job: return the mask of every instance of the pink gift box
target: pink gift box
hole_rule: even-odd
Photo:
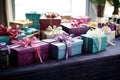
[[[21,47],[11,48],[10,60],[12,61],[10,61],[13,66],[22,66],[26,65],[39,61],[39,57],[37,55],[36,57],[34,51],[33,47],[29,46],[25,47]],[[36,43],[40,45],[39,48],[40,46],[39,50],[40,50],[41,57],[43,60],[48,59],[49,55],[49,44],[44,42],[38,42],[40,43]],[[17,45],[14,44],[9,46],[12,47],[18,45],[16,44]]]
[[[84,16],[77,16],[75,17],[71,17],[71,21],[75,20],[79,23],[77,24],[88,24],[90,21],[91,20],[90,17]]]

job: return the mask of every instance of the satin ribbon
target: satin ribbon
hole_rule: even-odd
[[[10,37],[10,42],[13,43],[15,39],[16,40],[18,41],[18,34],[20,34],[24,32],[21,30],[19,30],[19,27],[21,26],[17,25],[12,26],[12,28],[7,28],[6,26],[2,25],[0,25],[0,35],[9,35]]]
[[[66,52],[65,57],[67,60],[70,54],[71,56],[72,51],[72,47],[71,42],[73,41],[72,38],[73,34],[70,35],[66,33],[61,34],[63,35],[57,36],[56,35],[55,40],[60,42],[64,42],[62,43],[66,44],[66,51],[65,54]]]
[[[26,37],[24,38],[22,38],[19,42],[20,46],[25,47],[27,47],[29,44],[32,48],[33,46],[35,58],[37,58],[37,56],[38,56],[41,63],[43,63],[43,61],[41,56],[40,45],[36,44],[41,41],[38,41],[36,37],[33,37],[30,39]]]
[[[48,29],[47,27],[45,31],[42,32],[48,37],[46,38],[52,38],[56,35],[59,35],[63,33],[62,27],[58,26],[60,27],[52,26],[54,27],[48,26]]]
[[[8,34],[8,30],[6,26],[2,25],[0,25],[0,35],[7,35]]]

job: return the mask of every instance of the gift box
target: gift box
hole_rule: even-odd
[[[0,42],[5,42],[6,44],[10,44],[10,40],[9,36],[5,35],[4,36],[0,36]]]
[[[30,26],[34,23],[32,21],[26,20],[17,20],[13,21],[10,21],[10,26],[18,25],[23,28],[26,27]]]
[[[99,32],[99,30],[96,30],[96,31],[91,31],[90,33],[87,34],[84,34],[80,36],[82,37],[82,40],[83,40],[83,51],[88,53],[96,53],[101,51],[106,50],[107,47],[107,36],[101,32]],[[91,33],[91,34],[90,34]]]
[[[39,20],[42,14],[39,14],[35,12],[30,12],[32,13],[27,13],[25,14],[26,18],[30,20],[31,22],[32,20],[34,24],[34,22],[39,22]]]
[[[51,43],[50,50],[50,56],[53,58],[58,60],[66,58],[66,53],[67,55],[66,50],[68,47],[67,48],[66,43],[62,42],[53,42],[55,43]],[[80,39],[74,39],[71,43],[71,51],[67,51],[69,52],[68,54],[69,58],[71,56],[73,56],[81,54],[82,47],[83,41]]]
[[[28,26],[39,30],[40,28],[40,26],[39,21],[42,14],[39,14],[35,12],[30,12],[32,13],[26,13],[25,15],[27,20],[28,19],[31,21],[33,21],[33,25],[32,26]]]
[[[83,25],[76,27],[78,26],[73,26],[69,23],[62,23],[61,25],[63,30],[68,33],[70,34],[74,34],[76,36],[81,36],[79,35],[84,34],[91,28],[85,25]]]
[[[9,49],[6,44],[7,43],[1,42],[0,45],[0,68],[3,69],[8,68],[10,63],[9,62]]]
[[[38,46],[39,48],[39,55],[37,53],[36,55],[35,52],[34,48],[30,46],[24,47],[21,46],[17,47],[13,47],[18,45],[19,44],[15,44],[11,45],[11,50],[10,61],[13,66],[22,66],[26,65],[31,64],[34,62],[38,61],[41,59],[39,57],[40,54],[42,60],[48,59],[49,55],[49,51],[48,53],[49,49],[49,44],[44,42],[40,42],[36,44],[40,46]]]
[[[86,16],[74,16],[76,17],[71,17],[71,21],[75,22],[74,21],[78,23],[76,24],[88,24],[90,21],[91,20],[90,17]]]
[[[53,18],[47,18],[43,16],[40,18],[40,27],[41,25],[40,30],[44,30],[49,26],[55,26],[53,25],[57,26],[60,26],[61,22],[61,17]]]

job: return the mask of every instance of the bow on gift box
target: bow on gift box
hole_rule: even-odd
[[[0,25],[0,35],[7,35],[8,34],[8,30],[6,26],[2,25]]]
[[[59,16],[59,14],[54,12],[47,12],[43,15],[47,18],[55,18]]]
[[[15,40],[19,41],[18,40],[18,34],[20,34],[24,32],[25,31],[19,30],[20,25],[19,27],[19,25],[14,25],[14,27],[13,25],[11,29],[8,29],[8,34],[10,35],[11,43],[14,43]]]
[[[46,38],[52,38],[57,35],[59,35],[63,33],[62,27],[58,26],[60,27],[53,26],[53,28],[50,26],[49,25],[47,29],[46,27],[46,30],[42,32],[48,37]]]
[[[73,40],[72,41],[72,36],[75,36],[72,34],[70,35],[66,33],[61,34],[63,35],[55,36],[55,40],[59,41],[60,42],[64,42],[66,45],[66,53],[65,58],[68,59],[69,55],[71,55],[72,50],[71,47],[72,49],[71,43]]]
[[[11,43],[14,43],[14,40],[17,40],[18,42],[18,34],[24,33],[23,32],[22,30],[19,30],[19,27],[21,26],[17,25],[12,26],[12,28],[7,28],[6,26],[2,25],[0,25],[0,35],[9,35],[10,37]]]
[[[36,43],[40,42],[36,37],[28,38],[29,37],[25,37],[23,38],[20,40],[19,40],[18,44],[23,47],[27,47],[29,44],[32,48],[33,46],[35,57],[37,57],[38,56],[41,63],[43,63],[40,50],[40,45]]]
[[[71,25],[73,26],[77,26],[75,27],[83,25],[88,24],[88,23],[90,20],[90,18],[85,16],[80,16],[76,17],[73,17],[71,20]]]

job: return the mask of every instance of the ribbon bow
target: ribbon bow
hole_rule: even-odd
[[[57,35],[59,35],[63,33],[62,27],[58,26],[60,27],[52,26],[54,27],[48,26],[48,29],[47,27],[45,32],[44,30],[44,34],[47,35],[47,38],[52,38]]]
[[[8,30],[6,26],[2,25],[0,25],[0,35],[4,35],[8,34]]]
[[[64,42],[66,45],[66,53],[65,57],[67,60],[70,54],[71,56],[71,51],[72,53],[71,49],[72,51],[71,47],[72,49],[71,44],[72,40],[73,42],[72,38],[73,34],[70,35],[66,33],[63,33],[63,34],[55,37],[55,41],[56,40],[60,42]]]
[[[38,56],[41,63],[43,63],[40,51],[40,47],[39,46],[41,45],[36,44],[41,41],[37,41],[39,40],[35,37],[33,37],[30,39],[27,37],[25,37],[23,38],[19,41],[20,46],[25,47],[27,47],[29,44],[32,48],[33,46],[35,56],[37,59],[37,55]]]
[[[7,28],[6,26],[0,25],[0,35],[9,35],[10,37],[11,43],[14,43],[14,40],[17,40],[18,42],[18,34],[20,34],[24,32],[21,30],[19,30],[19,27],[21,26],[17,25],[12,26],[12,28]]]

